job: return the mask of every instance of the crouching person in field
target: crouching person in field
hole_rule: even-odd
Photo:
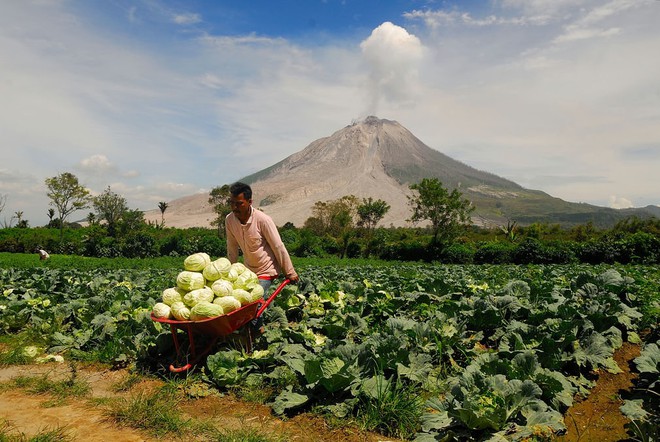
[[[50,256],[49,255],[44,249],[40,248],[39,247],[36,251],[39,255],[41,261],[49,259]]]

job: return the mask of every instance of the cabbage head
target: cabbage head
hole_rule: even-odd
[[[228,273],[231,265],[230,261],[224,257],[223,257],[211,262],[204,268],[202,272],[205,278],[209,281],[213,281],[217,280],[221,278]]]
[[[206,301],[201,301],[191,308],[190,313],[190,320],[195,321],[216,317],[224,314],[222,306]]]
[[[221,306],[225,314],[229,313],[238,309],[241,308],[241,302],[237,299],[232,296],[225,296],[221,297],[216,297],[213,301],[213,303]]]
[[[252,298],[251,293],[247,291],[242,289],[234,289],[232,292],[231,296],[232,296],[238,300],[241,304],[242,305],[246,305],[252,303]]]
[[[176,302],[172,304],[171,309],[172,316],[176,319],[182,321],[189,320],[190,316],[190,309],[182,302]]]
[[[212,289],[208,287],[204,287],[199,289],[193,290],[185,294],[183,298],[183,302],[189,307],[194,307],[198,303],[204,301],[208,302],[212,302],[214,298],[214,293]]]
[[[188,271],[192,271],[201,272],[211,261],[210,256],[206,253],[201,252],[190,255],[184,259],[184,269]]]
[[[205,286],[205,279],[202,273],[198,272],[188,271],[183,271],[178,274],[176,281],[177,286],[187,292],[192,290],[199,289]]]
[[[216,296],[230,296],[233,290],[233,285],[231,282],[224,279],[219,279],[214,281],[211,287]]]
[[[170,306],[175,302],[182,301],[184,296],[186,292],[178,287],[166,288],[168,289],[163,290],[162,295],[162,302]]]
[[[154,305],[154,306],[152,310],[153,313],[156,318],[166,319],[170,318],[171,313],[171,309],[170,306],[164,303],[160,302],[159,302]]]
[[[250,291],[251,294],[253,299],[256,300],[263,299],[264,297],[264,291],[263,287],[259,284],[255,285]]]
[[[248,268],[241,273],[239,275],[233,283],[235,288],[240,288],[249,291],[253,289],[255,285],[259,285],[259,281],[257,275]]]
[[[230,281],[234,282],[232,281],[236,280],[239,275],[238,271],[235,267],[231,266],[226,275],[223,276],[223,279]]]
[[[243,273],[247,268],[244,264],[240,262],[236,262],[236,263],[231,264],[231,269],[235,270],[237,275],[237,276]]]

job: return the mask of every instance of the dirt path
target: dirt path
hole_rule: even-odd
[[[614,374],[604,371],[599,374],[596,385],[584,400],[576,402],[568,411],[565,416],[564,421],[568,432],[557,440],[563,442],[592,441],[605,442],[614,442],[627,439],[626,431],[624,425],[630,421],[621,412],[619,408],[623,403],[619,393],[630,389],[637,375],[630,370],[630,362],[641,353],[639,346],[628,343],[624,343],[622,347],[615,352],[614,358],[623,373]]]
[[[46,395],[34,395],[13,387],[9,389],[0,389],[0,419],[10,424],[13,433],[21,433],[29,437],[44,431],[64,427],[74,441],[105,442],[144,442],[177,440],[176,438],[154,437],[145,432],[120,426],[105,417],[103,407],[94,405],[88,398],[69,398],[62,404],[51,406],[46,405],[50,397]],[[329,429],[323,419],[305,414],[286,420],[275,418],[268,407],[257,404],[247,403],[228,396],[212,396],[184,401],[179,408],[186,416],[206,420],[211,420],[217,428],[232,430],[244,428],[254,428],[261,432],[290,441],[313,442],[331,441],[362,442],[378,442],[390,440],[377,434],[347,429]],[[164,384],[160,381],[144,380],[125,393],[116,393],[113,388],[128,374],[124,371],[112,371],[104,369],[80,369],[78,375],[92,386],[91,398],[129,397],[137,392],[157,388]],[[20,376],[37,377],[47,374],[49,379],[65,379],[71,373],[66,364],[50,365],[11,366],[0,368],[0,385]]]
[[[56,406],[45,406],[50,397],[43,395],[33,395],[16,388],[0,389],[0,421],[8,422],[15,431],[31,436],[42,431],[65,427],[75,441],[103,442],[107,441],[122,442],[145,442],[177,440],[173,438],[154,437],[145,432],[119,426],[105,417],[103,408],[95,405],[89,398],[77,399],[71,398]],[[274,418],[269,407],[241,401],[229,396],[213,395],[185,401],[180,405],[180,411],[190,417],[210,420],[219,428],[233,430],[249,427],[289,441],[312,442],[383,442],[389,439],[376,434],[355,430],[329,428],[323,419],[305,413],[288,420]],[[568,411],[565,417],[567,434],[557,439],[562,442],[590,441],[613,442],[626,439],[625,425],[628,421],[618,409],[622,402],[619,396],[621,391],[629,389],[636,376],[630,369],[629,364],[639,353],[639,347],[627,343],[615,353],[615,360],[624,372],[617,374],[603,372],[599,374],[596,386],[587,398],[577,401]],[[128,374],[125,370],[114,371],[96,368],[79,369],[79,377],[87,381],[92,388],[91,398],[129,397],[137,392],[157,388],[163,385],[162,381],[145,379],[127,392],[117,393],[113,387],[121,382]],[[64,379],[71,374],[68,364],[49,364],[45,365],[0,367],[0,386],[20,376],[42,376],[47,373],[49,379]]]

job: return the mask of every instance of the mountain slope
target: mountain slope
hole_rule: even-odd
[[[290,222],[299,227],[312,215],[312,206],[319,201],[334,200],[346,195],[354,195],[360,198],[370,197],[386,201],[392,207],[380,223],[384,226],[407,226],[410,213],[408,203],[409,185],[418,182],[423,178],[437,178],[449,189],[458,188],[476,207],[473,218],[475,223],[490,225],[505,223],[507,219],[515,220],[521,225],[537,222],[557,223],[568,225],[590,221],[597,225],[610,225],[625,215],[617,210],[584,204],[570,203],[538,191],[526,189],[513,182],[487,172],[480,171],[430,148],[397,122],[373,117],[368,117],[311,143],[302,150],[267,168],[240,180],[252,185],[254,206],[271,215],[278,226]],[[203,194],[172,201],[165,215],[167,226],[209,225],[214,216],[208,202],[208,194]],[[160,211],[151,211],[146,218],[160,220]],[[182,209],[187,211],[187,218],[181,214]]]

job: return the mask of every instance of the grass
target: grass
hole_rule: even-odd
[[[361,400],[357,416],[357,422],[363,429],[371,431],[378,431],[385,435],[405,439],[412,438],[419,429],[419,422],[424,410],[424,402],[413,390],[399,383],[385,381],[383,377],[378,377],[376,386],[370,394],[361,396]]]
[[[26,347],[34,346],[42,349],[45,344],[43,336],[38,335],[33,329],[28,329],[16,334],[4,334],[0,335],[0,366],[15,365],[24,365],[34,362],[34,357],[25,351]]]
[[[88,382],[79,378],[77,369],[74,364],[70,364],[70,372],[68,378],[61,380],[55,380],[49,379],[49,374],[47,373],[41,376],[19,376],[13,379],[12,384],[16,387],[23,389],[29,393],[39,395],[50,395],[53,399],[44,403],[44,406],[49,407],[58,406],[64,403],[67,399],[72,397],[79,398],[90,395],[91,387]]]
[[[110,402],[105,414],[120,425],[147,431],[155,436],[160,437],[170,434],[179,436],[183,434],[198,435],[203,432],[210,430],[210,424],[185,417],[176,409],[182,399],[170,388],[164,388],[149,392],[141,391],[127,398],[121,398]]]
[[[142,381],[146,377],[135,372],[131,372],[120,381],[112,385],[112,391],[118,393],[122,392],[126,392],[132,389],[136,385]]]
[[[220,429],[213,425],[212,421],[186,417],[177,410],[182,401],[179,389],[175,383],[171,383],[158,390],[149,392],[139,392],[127,398],[120,398],[107,402],[105,415],[120,425],[146,431],[157,437],[174,436],[185,439],[192,439],[199,437],[207,441],[230,442],[282,442],[286,440],[283,436],[266,434],[252,428],[243,428],[236,430]]]
[[[159,269],[182,269],[184,257],[171,257],[167,256],[150,258],[101,258],[54,254],[46,261],[40,261],[38,255],[34,254],[0,252],[0,268],[31,268],[40,267],[84,270],[107,269],[142,269],[146,270]],[[374,259],[356,258],[350,258],[340,259],[335,257],[323,258],[306,258],[292,257],[293,262],[296,267],[309,266],[353,266],[357,265],[386,266],[394,266],[401,263],[394,261],[386,261]]]
[[[31,436],[26,435],[24,432],[17,431],[10,422],[4,419],[0,419],[0,442],[64,442],[73,441],[74,439],[66,427],[57,427],[53,429],[46,428]]]

